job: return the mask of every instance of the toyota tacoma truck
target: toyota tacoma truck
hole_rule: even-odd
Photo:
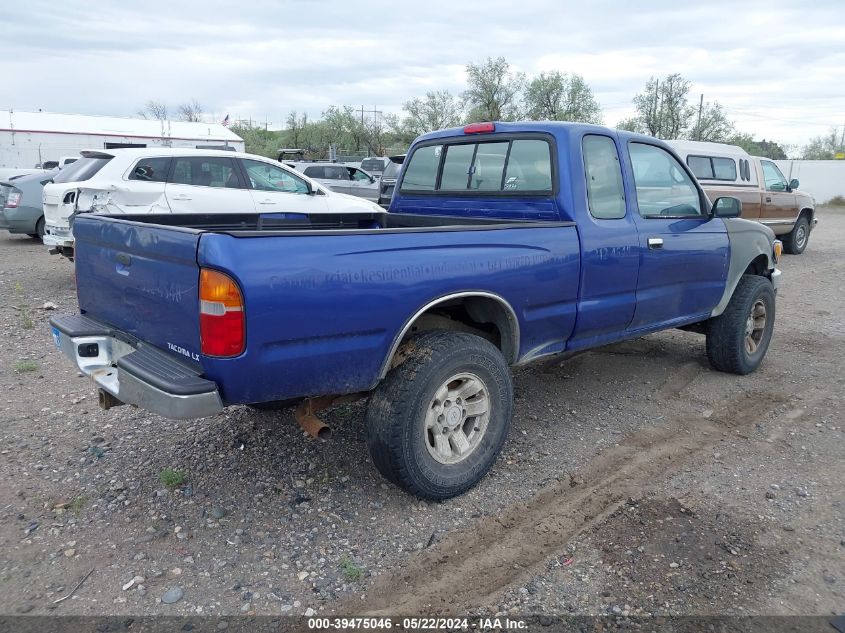
[[[708,199],[687,167],[663,141],[591,125],[554,123],[482,123],[426,134],[411,144],[388,213],[303,216],[240,214],[78,216],[74,227],[79,314],[53,317],[51,325],[56,344],[97,386],[103,407],[131,404],[169,418],[208,417],[238,403],[262,407],[299,402],[295,415],[306,430],[321,438],[326,430],[315,413],[326,406],[358,396],[366,397],[365,438],[376,467],[389,480],[421,498],[442,499],[467,491],[491,468],[506,438],[513,409],[513,388],[509,368],[556,354],[569,354],[670,328],[684,328],[706,335],[706,354],[714,369],[743,375],[758,368],[773,336],[780,245],[768,227],[738,218],[742,204],[733,198]]]

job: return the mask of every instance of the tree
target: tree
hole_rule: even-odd
[[[528,118],[534,120],[571,121],[602,124],[601,108],[592,91],[582,76],[555,71],[547,74],[542,73],[529,82],[525,94],[525,102]]]
[[[728,118],[723,108],[717,101],[702,103],[700,114],[694,114],[694,124],[684,135],[691,140],[695,140],[715,142],[725,142],[736,133],[734,125]]]
[[[837,132],[836,128],[831,128],[828,134],[812,138],[803,148],[801,157],[804,159],[817,160],[829,160],[834,159],[840,154],[845,153],[845,128],[844,126],[841,135]]]
[[[161,101],[149,100],[142,109],[137,112],[138,116],[145,119],[163,120],[167,120],[168,116],[168,109],[166,104]]]
[[[230,129],[244,140],[246,152],[276,159],[278,155],[278,151],[283,145],[280,132],[274,131],[267,131],[263,126],[251,125],[243,121],[239,121],[232,125]]]
[[[403,128],[409,133],[412,138],[431,131],[458,126],[462,122],[463,109],[460,100],[446,89],[442,91],[430,91],[422,98],[417,97],[405,103],[402,108],[407,114],[402,123]]]
[[[462,94],[469,113],[468,119],[474,121],[517,120],[521,115],[520,97],[525,85],[524,73],[514,73],[510,71],[510,66],[503,56],[495,59],[488,57],[486,61],[478,64],[467,64],[466,68],[468,89]]]
[[[675,139],[680,138],[682,132],[686,130],[695,110],[688,105],[688,95],[691,83],[675,72],[662,80],[653,77],[646,83],[645,90],[634,97],[633,102],[637,111],[637,124],[643,132],[655,137],[663,139]]]
[[[189,102],[181,104],[178,108],[178,118],[180,121],[193,122],[198,122],[202,121],[203,109],[200,103],[195,98]]]

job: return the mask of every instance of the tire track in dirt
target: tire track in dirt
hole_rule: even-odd
[[[426,613],[432,615],[467,613],[467,609],[490,603],[506,587],[529,576],[531,569],[562,548],[581,531],[602,522],[629,498],[639,496],[656,481],[669,477],[717,443],[724,432],[748,426],[767,417],[789,398],[781,393],[755,393],[753,398],[743,394],[728,402],[709,419],[680,415],[661,425],[644,429],[628,437],[624,442],[597,455],[578,475],[579,485],[567,478],[537,494],[527,502],[513,507],[496,517],[486,517],[460,531],[447,534],[439,543],[409,560],[403,567],[376,578],[367,590],[365,599],[351,599],[340,604],[335,612],[375,615]],[[680,391],[694,379],[686,372],[669,386],[669,392]]]

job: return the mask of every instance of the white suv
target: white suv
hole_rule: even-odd
[[[73,240],[70,218],[77,213],[137,214],[172,213],[282,213],[299,215],[329,213],[383,213],[383,209],[370,201],[336,192],[271,159],[255,155],[217,150],[124,148],[112,150],[91,150],[81,152],[82,158],[64,169],[44,188],[42,200],[46,227],[43,241],[52,252],[72,256]]]

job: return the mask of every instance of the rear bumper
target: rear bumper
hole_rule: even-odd
[[[69,247],[73,247],[74,243],[74,239],[71,230],[67,227],[60,227],[47,224],[45,228],[45,233],[42,239],[43,243],[47,246]]]
[[[127,334],[82,315],[54,316],[50,321],[53,337],[58,348],[75,363],[77,367],[101,388],[123,403],[134,405],[170,419],[189,419],[213,415],[224,409],[216,383],[200,377],[200,373],[153,346],[135,340]]]

